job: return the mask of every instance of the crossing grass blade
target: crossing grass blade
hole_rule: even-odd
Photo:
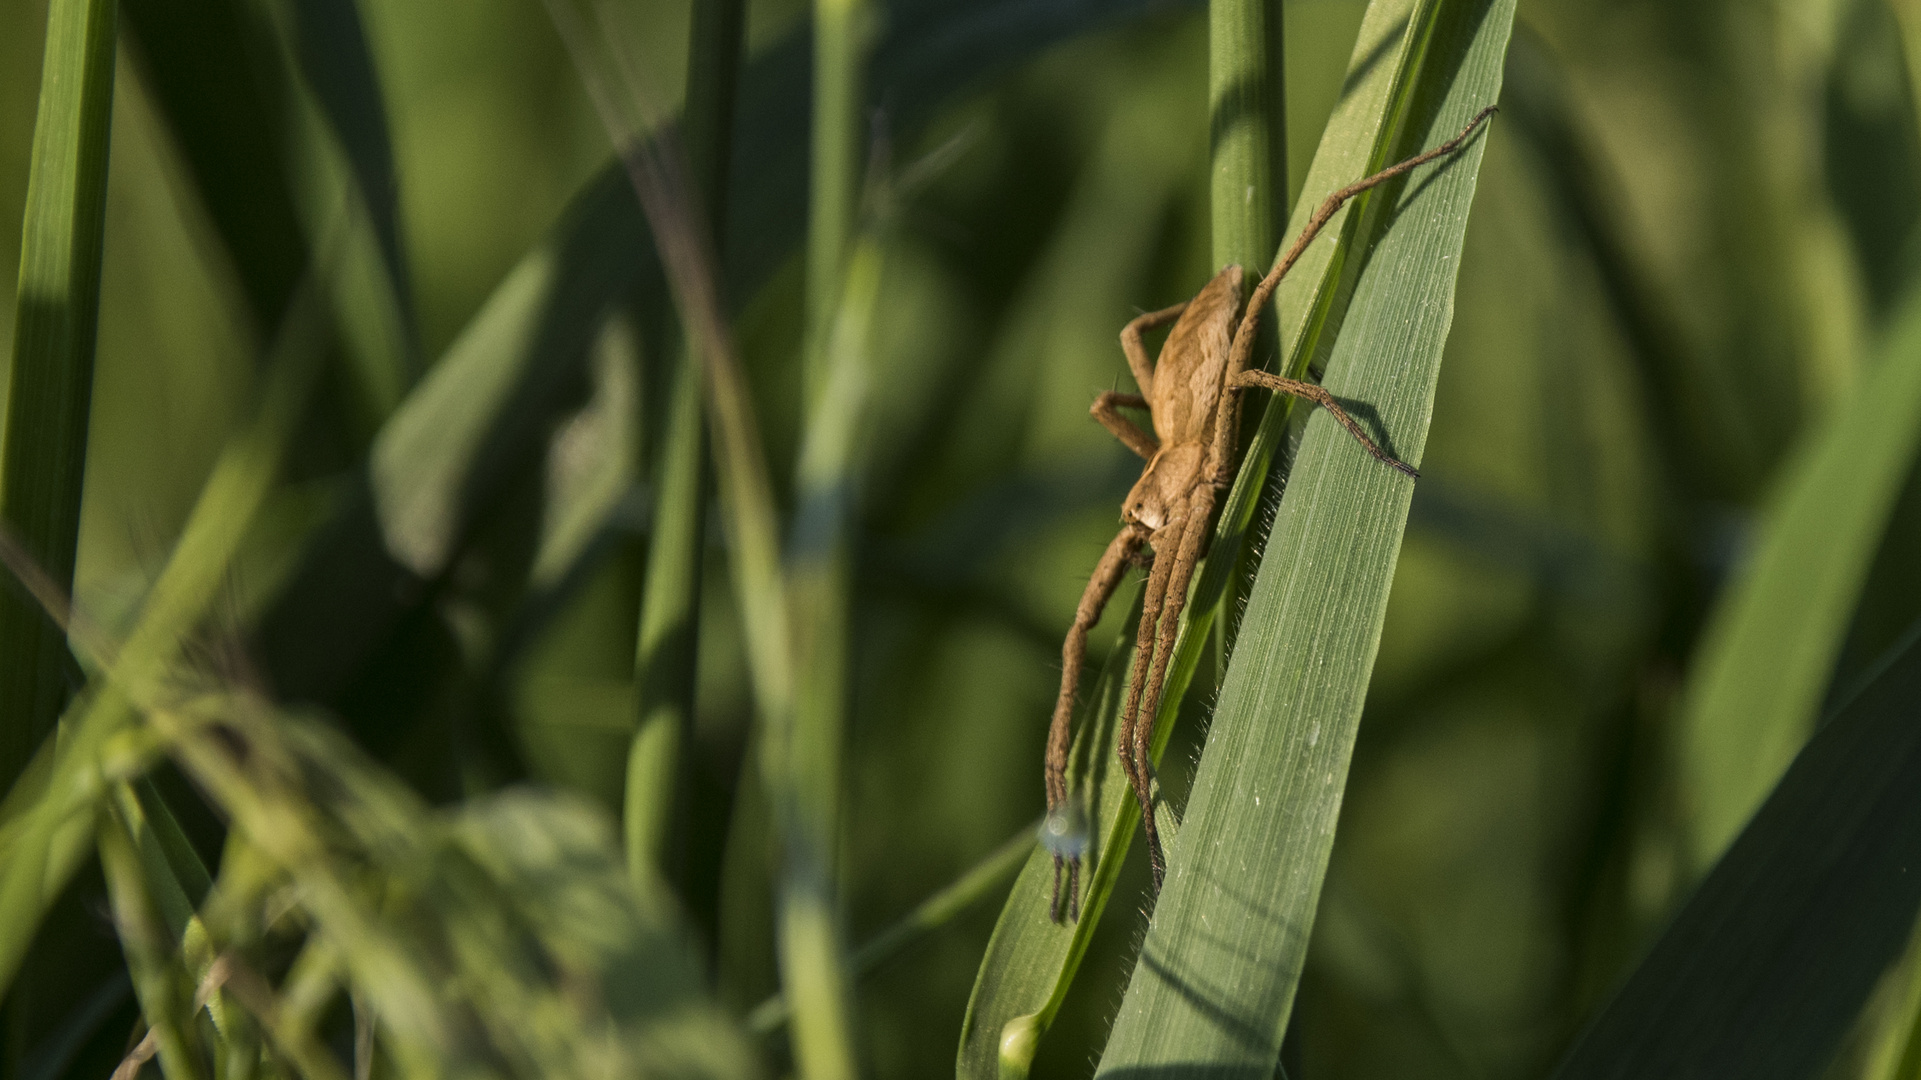
[[[1168,875],[1101,1063],[1101,1075],[1271,1075],[1303,965],[1413,485],[1363,454],[1328,417],[1311,415],[1249,600],[1180,832],[1170,846]],[[1340,399],[1371,404],[1396,453],[1418,462],[1453,308],[1454,283],[1485,138],[1476,138],[1452,158],[1415,172],[1403,185],[1383,187],[1360,215],[1362,234],[1346,251],[1359,273],[1322,381]],[[1416,9],[1412,28],[1425,36],[1394,95],[1390,161],[1443,141],[1498,96],[1514,8],[1512,0],[1437,4],[1425,28]]]
[[[1921,295],[1916,295],[1897,321],[1879,357],[1846,405],[1811,430],[1786,469],[1747,570],[1721,601],[1694,662],[1682,723],[1682,786],[1689,813],[1688,851],[1695,874],[1710,867],[1786,768],[1813,729],[1872,561],[1921,442]]]
[[[325,339],[314,289],[300,290],[272,357],[259,412],[222,453],[170,558],[146,598],[136,627],[118,652],[76,626],[74,640],[104,674],[69,706],[55,734],[0,810],[0,989],[11,983],[44,912],[78,868],[92,834],[91,818],[110,781],[129,778],[154,751],[149,742],[127,733],[135,712],[174,674],[193,635],[216,603],[240,545],[279,473],[281,460],[306,408],[321,367]],[[35,590],[42,602],[64,615],[64,597],[54,587]],[[37,566],[23,564],[13,552],[7,569],[24,578],[44,576]]]
[[[1881,974],[1907,945],[1921,895],[1921,876],[1913,873],[1913,853],[1921,842],[1921,730],[1913,722],[1921,692],[1921,627],[1916,627],[1813,737],[1644,959],[1563,1059],[1553,1079],[1737,1077],[1782,1080],[1819,1076]]]

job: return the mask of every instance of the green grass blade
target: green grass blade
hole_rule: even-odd
[[[71,588],[76,555],[93,373],[115,68],[116,4],[113,0],[56,0],[48,8],[46,42],[24,220],[4,449],[0,449],[0,517],[63,592]],[[10,786],[66,704],[70,659],[65,637],[33,603],[14,589],[0,594],[0,645],[9,659],[0,672],[0,784]]]
[[[1883,971],[1905,949],[1921,897],[1921,877],[1913,873],[1913,853],[1921,844],[1921,728],[1912,721],[1921,702],[1921,636],[1911,632],[1801,750],[1781,780],[1627,981],[1569,1051],[1554,1075],[1557,1080],[1721,1076],[1779,1080],[1818,1076]]]
[[[360,15],[352,0],[308,0],[287,6],[250,0],[185,0],[181,4],[129,0],[124,9],[151,83],[215,229],[232,258],[258,326],[278,326],[311,248],[336,229],[335,220],[347,207],[347,247],[334,286],[356,394],[350,426],[365,438],[419,376],[410,283],[399,212],[399,186],[384,102]]]
[[[1259,267],[1268,264],[1276,245],[1276,229],[1286,216],[1287,190],[1285,83],[1281,7],[1269,0],[1213,0],[1209,5],[1210,147],[1211,151],[1210,196],[1214,264]]]
[[[1878,358],[1850,400],[1824,422],[1813,426],[1784,472],[1750,563],[1720,602],[1696,656],[1685,698],[1680,768],[1689,821],[1687,853],[1695,873],[1704,872],[1727,846],[1811,733],[1872,560],[1921,440],[1921,297],[1913,297],[1899,318]]]
[[[788,543],[787,586],[794,631],[795,693],[789,731],[763,727],[763,760],[779,843],[777,901],[783,994],[792,1006],[791,1038],[798,1074],[807,1080],[849,1080],[857,1075],[853,995],[838,882],[844,749],[850,698],[854,534],[858,526],[858,487],[874,376],[871,338],[883,264],[882,247],[860,222],[870,10],[867,0],[816,0],[813,6],[814,54],[802,392],[807,423],[796,474],[796,506]]]
[[[1046,898],[1051,887],[1051,863],[1036,856],[1011,895],[982,964],[963,1029],[959,1068],[965,1076],[994,1076],[999,1069],[1023,1069],[1064,998],[1116,877],[1108,872],[1086,875],[1088,898],[1082,920],[1072,933],[1062,933],[1047,920]],[[1413,3],[1370,5],[1356,44],[1350,89],[1332,117],[1310,174],[1295,228],[1303,226],[1321,194],[1390,162],[1384,132],[1390,128],[1396,87],[1422,39],[1408,30],[1416,20]],[[1158,760],[1214,624],[1286,430],[1292,399],[1273,402],[1266,410],[1234,486],[1225,500],[1214,540],[1190,602],[1168,671],[1153,752]],[[1276,294],[1284,322],[1292,326],[1282,355],[1310,357],[1329,318],[1306,319],[1317,296],[1339,293],[1342,265],[1331,244],[1312,245]],[[1097,794],[1101,860],[1116,869],[1139,821],[1132,797],[1118,781]],[[1012,1025],[1021,1029],[1012,1056],[1003,1057],[1002,1031]],[[1338,235],[1344,216],[1329,231]]]
[[[1179,835],[1169,851],[1169,874],[1102,1061],[1103,1074],[1172,1069],[1268,1074],[1277,1056],[1305,955],[1413,485],[1363,454],[1327,416],[1311,417],[1254,586]],[[1323,382],[1341,399],[1372,404],[1398,453],[1418,461],[1452,311],[1455,276],[1485,138],[1477,138],[1454,157],[1377,194],[1372,243],[1350,247],[1347,258],[1363,263]],[[1396,157],[1445,140],[1498,96],[1513,0],[1440,5],[1419,64],[1396,94]]]
[[[408,366],[394,374],[403,390],[418,375],[411,349],[414,333],[410,279],[401,218],[399,181],[385,102],[368,39],[355,0],[304,0],[293,5],[291,31],[302,75],[330,125],[353,179],[359,204],[371,230],[400,327],[397,332],[410,349],[394,359]]]

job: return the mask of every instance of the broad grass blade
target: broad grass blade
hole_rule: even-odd
[[[1112,875],[1090,875],[1086,910],[1074,935],[1062,935],[1048,921],[1045,898],[1051,886],[1051,863],[1037,855],[1009,899],[980,971],[963,1030],[959,1069],[964,1076],[993,1076],[997,1071],[1022,1069],[1065,996],[1112,885]],[[1424,38],[1410,30],[1431,6],[1402,2],[1371,4],[1357,38],[1348,92],[1331,117],[1292,227],[1301,229],[1321,195],[1379,167],[1384,130],[1394,123],[1398,86]],[[1156,755],[1171,728],[1221,604],[1285,434],[1291,398],[1270,404],[1225,504],[1171,661],[1157,728]],[[1327,312],[1341,287],[1344,259],[1331,243],[1310,246],[1276,295],[1283,320],[1282,355],[1302,357],[1289,371],[1303,367],[1330,320]],[[1100,859],[1117,862],[1138,823],[1132,800],[1104,790],[1099,797],[1103,810]],[[1339,235],[1350,213],[1346,210],[1330,224],[1327,235]],[[1003,1047],[1003,1027],[1020,1036]]]
[[[1680,769],[1689,820],[1687,852],[1695,873],[1704,872],[1722,852],[1786,768],[1813,728],[1868,572],[1921,440],[1921,297],[1918,293],[1898,318],[1878,358],[1848,403],[1809,432],[1786,468],[1750,563],[1712,616],[1685,692]]]
[[[1921,897],[1921,876],[1913,872],[1914,851],[1921,848],[1921,727],[1913,722],[1921,701],[1921,633],[1911,632],[1859,691],[1809,740],[1774,789],[1638,967],[1564,1058],[1555,1079],[1733,1077],[1767,1080],[1818,1076],[1883,971],[1905,949]]]
[[[94,367],[116,54],[116,5],[110,0],[57,0],[48,7],[46,40],[22,234],[0,494],[0,517],[63,593],[71,588],[76,559]],[[67,696],[67,646],[64,636],[26,596],[11,590],[0,596],[0,643],[8,658],[0,676],[0,786],[10,786],[62,710]]]
[[[1268,1076],[1273,1069],[1305,956],[1413,485],[1363,454],[1327,417],[1311,416],[1249,602],[1180,833],[1170,847],[1168,876],[1100,1068],[1103,1075],[1190,1074]],[[1347,255],[1359,274],[1322,382],[1343,400],[1372,404],[1395,452],[1418,461],[1452,312],[1455,276],[1485,139],[1477,138],[1451,159],[1417,171],[1405,184],[1379,190]],[[1445,140],[1499,95],[1513,0],[1438,4],[1419,44],[1420,58],[1396,93],[1391,160]]]

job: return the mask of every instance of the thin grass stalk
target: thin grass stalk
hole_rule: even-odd
[[[832,329],[857,227],[865,141],[862,128],[866,66],[866,27],[871,18],[866,0],[814,0],[814,59],[806,290],[804,400],[812,401],[826,379],[825,339]]]
[[[1278,223],[1286,221],[1287,169],[1282,5],[1275,0],[1211,0],[1209,7],[1209,80],[1210,184],[1213,266],[1238,264],[1251,270],[1269,265],[1276,249]],[[1259,276],[1249,273],[1246,286],[1251,289]]]
[[[93,374],[115,67],[116,0],[51,0],[47,16],[47,33],[25,211],[4,449],[0,449],[0,517],[64,592],[70,589],[75,564]],[[64,637],[29,599],[10,589],[0,590],[0,649],[8,657],[0,672],[0,785],[10,787],[65,705],[71,661]]]
[[[697,673],[698,619],[708,482],[699,357],[691,334],[683,332],[679,349],[672,353],[666,428],[656,481],[657,493],[640,614],[636,662],[638,724],[629,755],[623,815],[628,867],[636,879],[664,868],[677,796],[677,780],[685,736],[692,722]],[[744,0],[697,0],[693,11],[684,128],[692,190],[704,212],[709,244],[716,244],[724,226],[730,141],[744,27]]]
[[[810,1080],[839,1080],[857,1075],[853,1045],[852,985],[836,887],[841,775],[851,631],[851,535],[856,521],[857,447],[870,375],[867,337],[880,280],[881,253],[871,238],[856,243],[865,140],[862,131],[868,11],[864,0],[815,0],[814,69],[803,390],[809,416],[797,477],[797,508],[789,541],[788,576],[797,674],[791,730],[785,740],[765,744],[763,761],[773,769],[772,805],[780,841],[777,922],[784,994],[794,1008],[792,1034],[799,1075]]]
[[[779,934],[785,996],[794,1004],[794,1042],[801,1076],[813,1078],[856,1076],[852,1035],[852,980],[839,908],[836,880],[842,760],[850,662],[853,533],[857,524],[859,460],[872,375],[870,332],[878,299],[884,261],[878,241],[870,236],[854,248],[833,331],[826,343],[824,381],[814,399],[798,471],[795,521],[789,543],[788,574],[798,673],[792,734],[780,754],[786,765],[784,800],[774,801],[782,839],[779,887]]]
[[[1032,853],[1040,824],[1038,820],[1017,833],[943,889],[924,899],[919,905],[857,948],[848,962],[855,977],[864,976],[944,926],[977,903],[995,894],[1020,870]],[[787,1023],[791,1013],[784,995],[777,994],[765,1000],[747,1016],[747,1028],[757,1036],[771,1035]]]
[[[126,821],[113,809],[103,809],[99,816],[97,845],[109,892],[116,931],[124,950],[142,1013],[156,1039],[161,1068],[168,1080],[202,1080],[202,1051],[194,1030],[193,988],[179,962],[174,938],[166,931]]]

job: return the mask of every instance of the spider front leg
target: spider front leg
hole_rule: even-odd
[[[1067,794],[1066,774],[1071,744],[1071,721],[1089,631],[1099,622],[1102,612],[1148,536],[1146,528],[1129,521],[1107,547],[1085,589],[1063,647],[1063,672],[1059,694],[1051,722],[1044,767],[1048,811],[1041,830],[1041,841],[1053,856],[1055,876],[1050,912],[1053,921],[1061,922],[1061,882],[1063,865],[1068,866],[1068,917],[1078,919],[1077,885],[1079,860],[1087,842],[1085,822],[1078,820]]]

